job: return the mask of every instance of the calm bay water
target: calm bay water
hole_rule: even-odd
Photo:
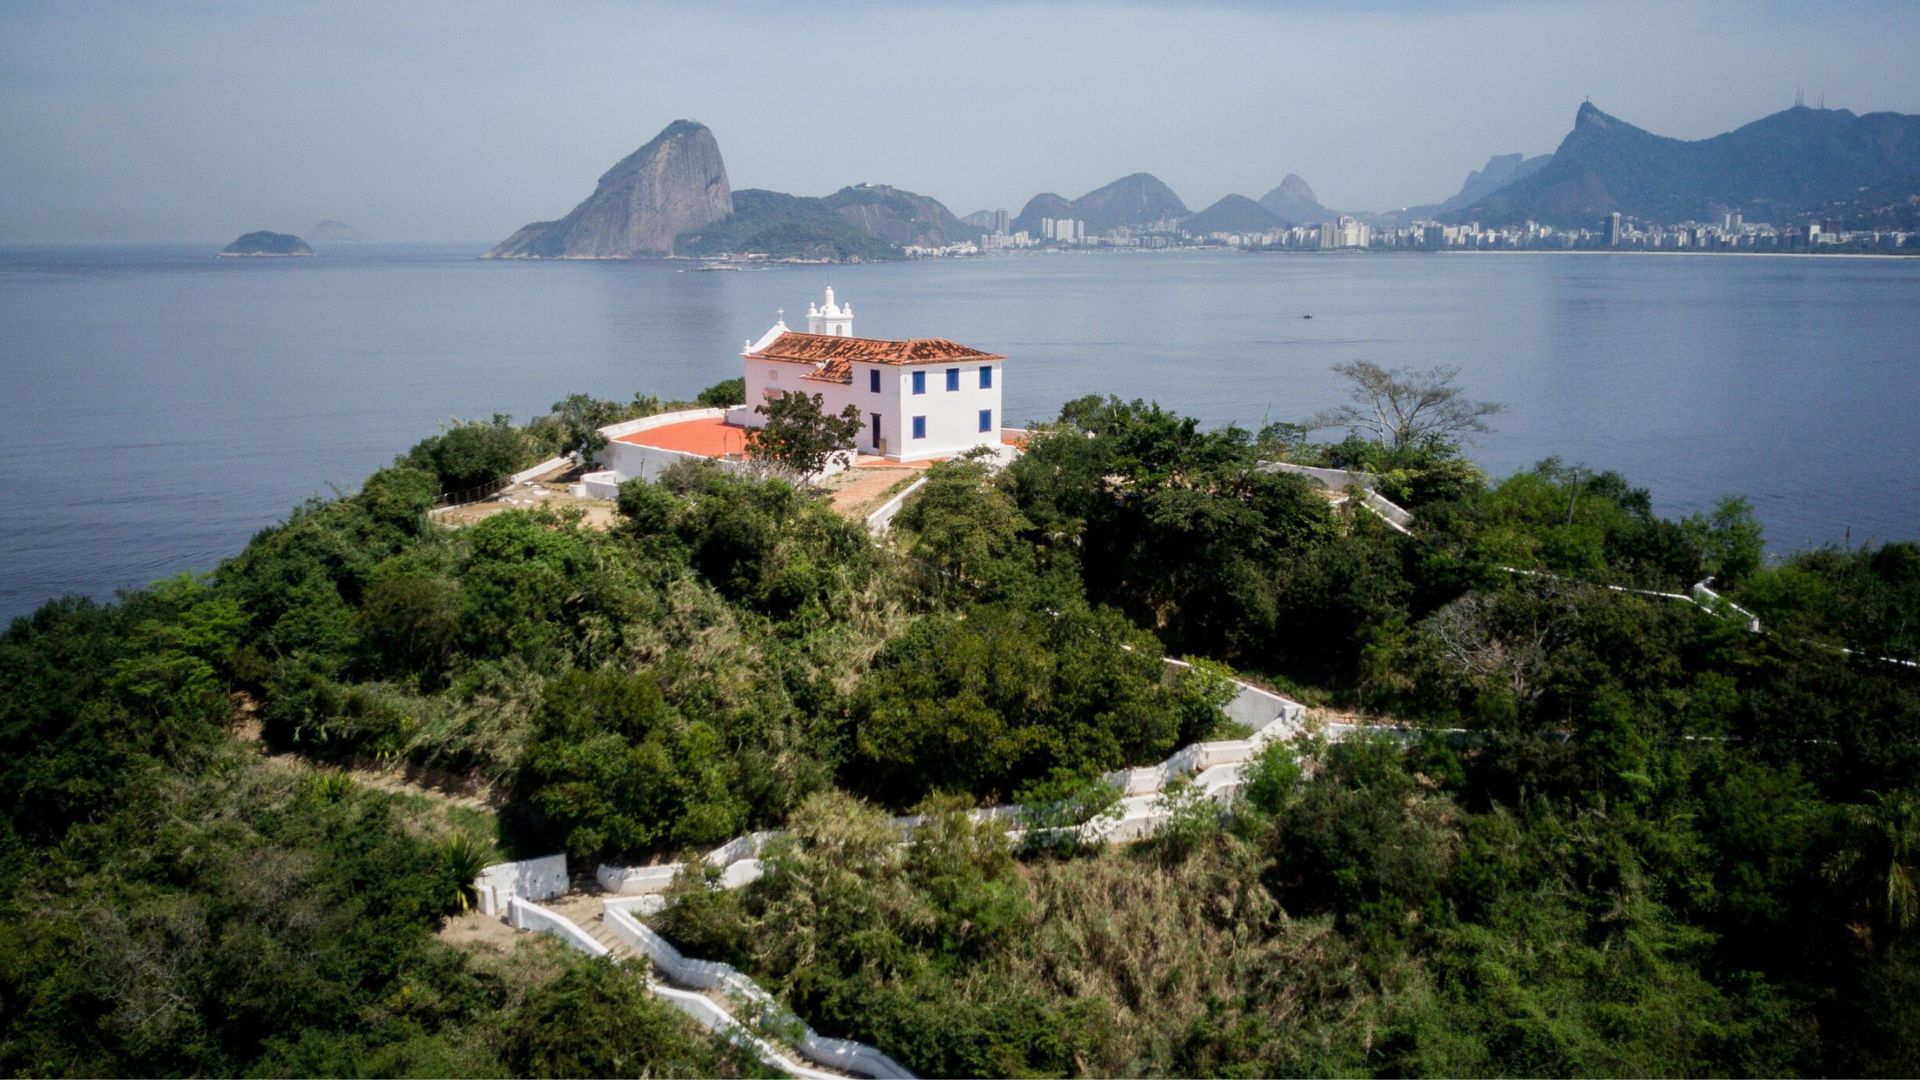
[[[1920,538],[1920,260],[1534,255],[1348,256],[1082,255],[698,274],[677,263],[486,263],[471,257],[485,245],[327,247],[313,260],[216,260],[203,247],[0,249],[0,616],[18,615],[63,592],[102,596],[173,572],[209,569],[305,497],[352,486],[450,417],[531,416],[573,390],[623,399],[640,390],[681,398],[739,371],[738,350],[782,309],[800,313],[830,279],[866,337],[944,336],[1007,354],[1007,419],[1048,418],[1063,400],[1093,392],[1151,399],[1211,423],[1299,419],[1338,399],[1331,363],[1362,357],[1390,366],[1457,364],[1469,393],[1510,407],[1472,452],[1497,476],[1550,456],[1623,472],[1670,515],[1706,508],[1724,494],[1748,496],[1778,551],[1832,542]]]

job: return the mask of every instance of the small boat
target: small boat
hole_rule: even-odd
[[[1310,314],[1305,314],[1301,317],[1306,320],[1311,320],[1314,316]]]

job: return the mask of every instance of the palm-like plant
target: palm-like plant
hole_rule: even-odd
[[[356,789],[356,783],[352,777],[342,771],[334,769],[326,769],[315,774],[311,781],[312,790],[322,801],[332,804],[338,803],[350,797]]]
[[[1851,882],[1864,893],[1862,904],[1872,921],[1894,934],[1912,929],[1920,920],[1920,881],[1916,880],[1915,856],[1920,853],[1920,799],[1907,790],[1890,793],[1869,792],[1872,802],[1847,808],[1851,835],[1846,846],[1825,865],[1825,876],[1835,883]]]
[[[488,847],[476,841],[466,833],[453,833],[439,843],[439,855],[449,892],[447,903],[450,910],[463,915],[472,910],[476,900],[475,881],[491,862],[492,854]]]

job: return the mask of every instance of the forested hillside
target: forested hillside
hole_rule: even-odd
[[[303,505],[206,578],[167,580],[108,605],[57,600],[0,638],[0,1071],[16,1074],[710,1075],[759,1069],[646,996],[638,972],[528,946],[509,956],[458,949],[434,936],[480,862],[565,849],[577,867],[678,855],[760,827],[790,830],[758,883],[736,892],[683,878],[658,926],[688,953],[738,964],[822,1032],[870,1042],[923,1075],[1614,1074],[1910,1074],[1920,1069],[1920,890],[1920,545],[1816,551],[1770,561],[1744,503],[1674,522],[1620,476],[1552,463],[1491,483],[1446,439],[1310,443],[1298,427],[1211,430],[1142,402],[1073,401],[1006,470],[965,459],[937,466],[884,545],[793,484],[689,466],[623,488],[611,531],[547,510],[513,510],[455,530],[428,518],[434,499],[592,440],[594,425],[664,407],[574,399],[524,429],[502,418],[434,435],[349,495]],[[1053,802],[1097,812],[1099,773],[1230,733],[1216,665],[1169,677],[1162,656],[1213,660],[1330,713],[1358,713],[1411,734],[1270,749],[1231,808],[1179,795],[1174,824],[1129,849],[1017,849],[964,811],[987,802]],[[511,793],[497,815],[367,790],[327,766],[369,758],[476,775]],[[1417,519],[1409,536],[1262,460],[1368,469]],[[1735,611],[1607,588],[1684,593],[1705,577],[1763,627]],[[883,816],[917,806],[929,820],[903,848]],[[271,760],[236,731],[256,716]]]

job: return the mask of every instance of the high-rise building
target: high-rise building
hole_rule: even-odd
[[[1604,232],[1604,241],[1607,246],[1617,246],[1621,243],[1622,229],[1622,216],[1620,212],[1616,211],[1610,214],[1603,224]]]
[[[1335,223],[1324,224],[1319,227],[1319,246],[1323,249],[1354,248],[1366,248],[1372,244],[1372,228],[1350,216],[1341,215]]]

